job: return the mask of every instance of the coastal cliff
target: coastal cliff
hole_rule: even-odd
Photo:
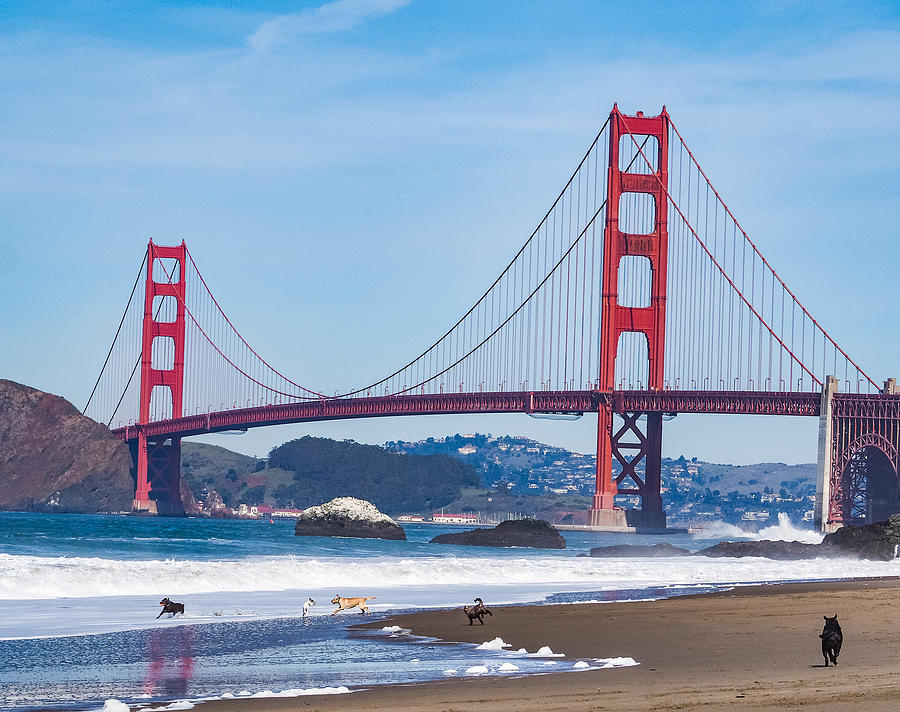
[[[65,399],[12,381],[0,379],[0,509],[52,512],[96,512],[125,511],[130,508],[134,487],[130,472],[131,460],[127,446],[113,435],[108,428],[83,415]]]

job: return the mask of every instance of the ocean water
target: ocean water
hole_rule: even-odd
[[[100,709],[111,698],[132,706],[172,700],[180,710],[199,700],[221,697],[346,693],[362,687],[477,674],[518,674],[630,664],[628,648],[598,649],[594,658],[579,661],[560,656],[535,656],[536,651],[513,651],[496,643],[483,648],[418,638],[403,630],[355,631],[350,626],[365,619],[354,612],[331,616],[333,595],[377,597],[369,603],[374,617],[417,609],[461,606],[479,595],[491,606],[503,603],[609,601],[657,598],[751,583],[900,574],[900,562],[821,561],[781,562],[750,558],[594,559],[576,556],[595,546],[666,541],[693,550],[735,537],[819,541],[822,536],[786,521],[752,536],[723,524],[699,535],[642,536],[565,531],[568,548],[560,551],[445,546],[426,543],[432,536],[454,528],[409,524],[406,542],[293,536],[292,521],[210,520],[0,513],[0,597],[5,615],[0,619],[0,709],[19,710],[38,708]],[[185,616],[157,618],[164,595],[185,604]],[[299,615],[307,596],[317,601],[306,619]],[[485,642],[493,638],[485,625]]]

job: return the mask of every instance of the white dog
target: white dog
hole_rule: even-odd
[[[303,605],[303,610],[302,617],[306,617],[308,613],[309,608],[314,605],[315,605],[315,601],[311,598],[307,598],[306,602]]]

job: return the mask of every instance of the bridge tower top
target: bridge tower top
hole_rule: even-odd
[[[152,400],[156,397],[169,397],[171,401],[171,418],[182,417],[183,406],[185,327],[186,246],[184,242],[174,247],[158,246],[150,240],[147,249],[147,265],[142,336],[139,424],[149,423]]]

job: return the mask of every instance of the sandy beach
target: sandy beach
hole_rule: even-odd
[[[800,708],[824,711],[853,709],[877,712],[896,709],[900,695],[900,579],[873,579],[842,582],[743,587],[727,592],[648,602],[568,605],[496,607],[484,626],[468,626],[462,611],[425,612],[397,617],[366,626],[399,625],[415,633],[452,641],[480,643],[498,636],[513,645],[533,651],[546,644],[570,659],[629,656],[642,663],[636,667],[522,677],[455,679],[423,684],[367,689],[348,695],[278,699],[235,700],[204,703],[203,712],[285,712],[292,710],[460,712],[482,710],[553,712],[557,710],[779,710]],[[819,638],[825,615],[838,614],[846,636],[838,667],[824,667]]]

